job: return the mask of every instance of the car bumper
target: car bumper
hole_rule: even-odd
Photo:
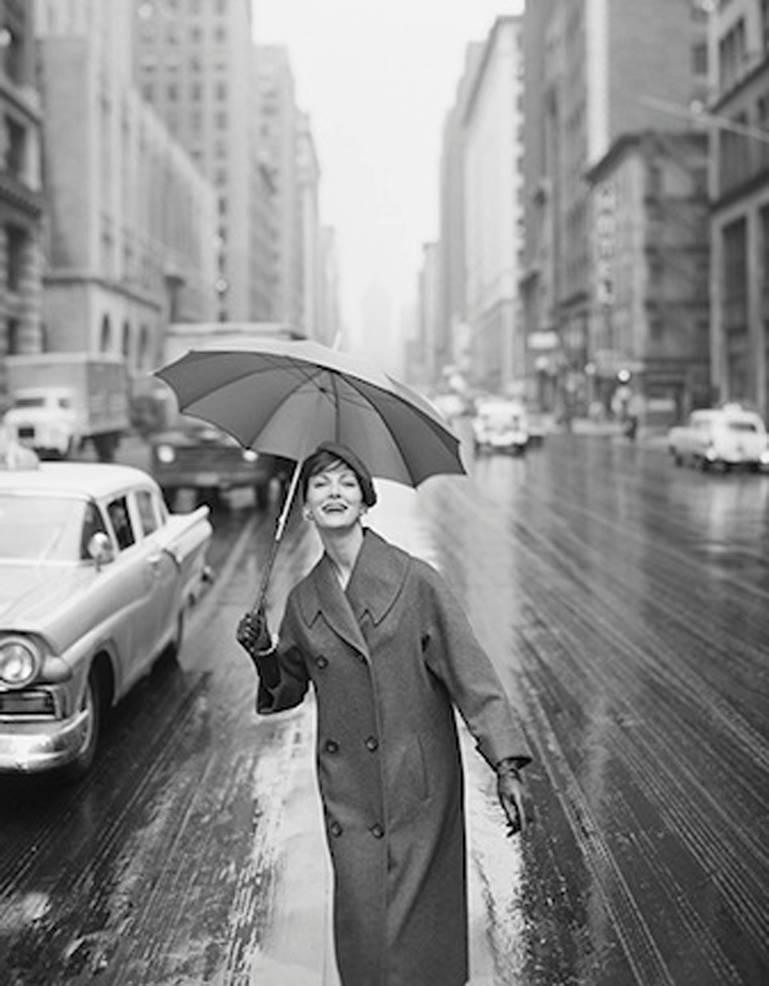
[[[35,773],[47,771],[71,762],[85,743],[89,724],[86,710],[69,719],[43,723],[14,723],[0,722],[0,772]]]

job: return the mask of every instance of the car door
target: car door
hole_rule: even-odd
[[[151,642],[150,655],[155,657],[176,631],[181,583],[179,565],[171,554],[163,548],[162,529],[166,516],[158,492],[148,487],[140,487],[133,491],[132,506],[143,556],[149,573],[148,583],[150,595],[147,601],[146,615]]]

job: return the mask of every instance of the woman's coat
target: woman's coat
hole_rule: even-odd
[[[462,767],[452,702],[458,708],[489,765],[509,756],[527,756],[523,740],[502,686],[485,652],[480,647],[460,606],[438,572],[367,530],[346,591],[342,589],[326,554],[289,595],[280,632],[280,683],[270,690],[260,683],[256,711],[268,715],[300,704],[311,682],[317,695],[317,772],[334,875],[334,929],[337,963],[344,986],[461,986],[467,981],[467,919]]]

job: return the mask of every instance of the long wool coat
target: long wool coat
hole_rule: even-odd
[[[367,530],[346,591],[342,589],[326,554],[289,595],[279,635],[280,683],[272,689],[259,682],[257,711],[266,715],[298,705],[312,683],[317,697],[317,773],[334,876],[334,933],[337,962],[343,986],[463,986],[467,979],[467,909],[462,770],[453,707],[457,707],[489,765],[509,756],[526,756],[522,737],[500,681],[454,596],[434,569]]]

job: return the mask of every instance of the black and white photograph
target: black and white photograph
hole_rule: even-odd
[[[769,986],[769,2],[759,0],[0,0],[0,986]]]

